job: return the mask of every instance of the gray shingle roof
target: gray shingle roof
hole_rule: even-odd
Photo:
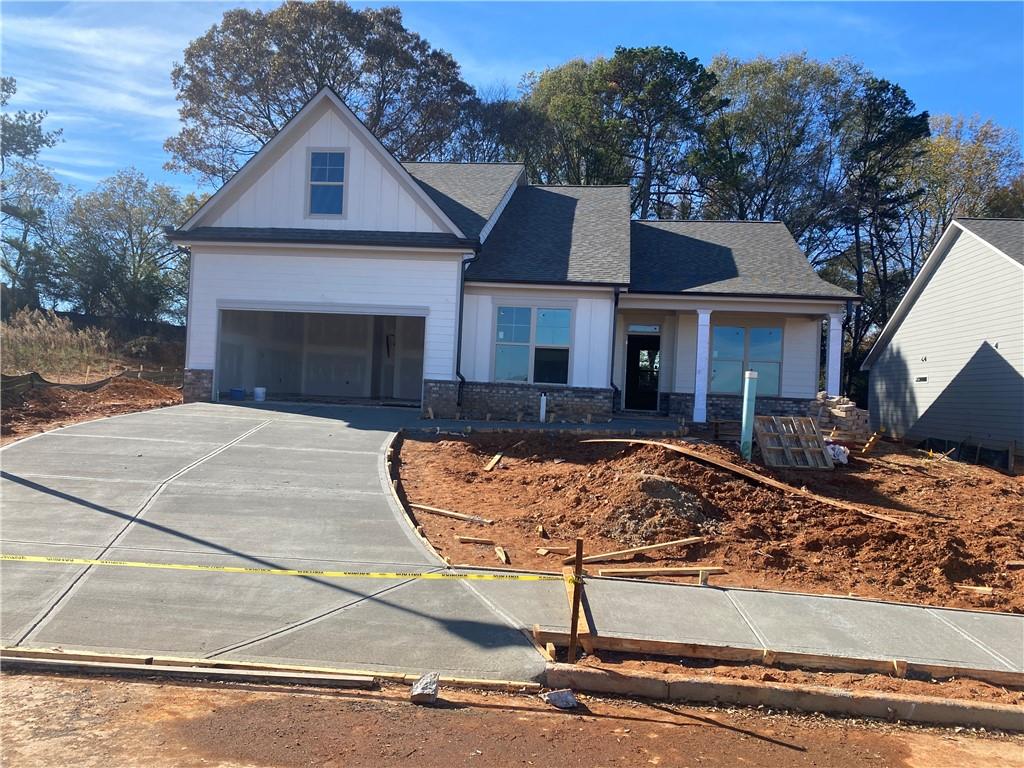
[[[485,224],[499,205],[509,187],[526,171],[522,164],[499,163],[432,163],[409,162],[402,165],[432,199],[468,238],[477,238]]]
[[[801,297],[856,298],[855,294],[822,280],[813,270],[784,224],[779,222],[719,221],[633,221],[630,291],[662,293],[734,294]]]
[[[1003,219],[965,218],[957,217],[955,221],[1010,257],[1024,266],[1024,219]]]
[[[475,239],[464,240],[448,233],[435,233],[289,228],[203,227],[198,227],[190,230],[171,230],[166,234],[170,240],[185,242],[244,242],[345,245],[391,247],[419,247],[471,249],[476,245]]]
[[[630,209],[628,186],[519,186],[482,247],[478,260],[468,268],[466,280],[501,282],[628,284],[630,277]]]

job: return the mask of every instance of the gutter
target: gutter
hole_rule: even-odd
[[[463,401],[463,391],[466,379],[461,370],[464,304],[465,275],[469,266],[479,258],[479,250],[475,249],[472,256],[462,260],[460,272],[459,297],[459,304],[457,324],[456,354],[455,371],[458,382],[456,404],[460,409]]]

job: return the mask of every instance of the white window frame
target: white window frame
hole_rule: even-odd
[[[724,319],[720,322],[712,324],[708,348],[709,357],[707,391],[709,395],[742,395],[743,380],[742,373],[750,369],[751,362],[762,362],[773,363],[777,361],[750,361],[750,330],[757,328],[779,330],[781,345],[779,359],[777,363],[779,367],[779,381],[778,392],[772,395],[763,395],[758,392],[758,397],[781,397],[783,382],[783,369],[785,357],[785,324],[775,325],[768,322],[737,322]],[[716,327],[731,328],[741,328],[743,332],[743,358],[741,362],[741,371],[740,386],[738,390],[732,391],[713,390],[712,385],[712,375],[715,362],[714,353],[714,331]]]
[[[572,387],[573,369],[573,346],[575,306],[556,302],[544,302],[509,299],[494,302],[491,330],[491,365],[490,378],[492,382],[507,383],[535,384],[553,387]],[[538,310],[563,310],[569,312],[569,341],[568,345],[538,344],[536,338]],[[528,347],[528,377],[526,383],[515,380],[497,379],[496,372],[497,346],[502,344]],[[502,308],[530,309],[530,342],[516,342],[498,341],[497,336],[498,312]],[[537,349],[568,349],[568,362],[567,379],[566,383],[535,381],[535,354]]]
[[[305,163],[305,198],[304,219],[346,219],[349,205],[348,196],[350,155],[348,147],[307,147]],[[313,153],[343,154],[343,173],[341,182],[312,182],[311,166]],[[342,213],[313,213],[311,210],[312,184],[327,186],[339,186],[342,190]]]

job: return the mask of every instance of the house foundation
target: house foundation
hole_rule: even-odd
[[[462,386],[462,403],[458,403],[459,381],[427,380],[424,384],[422,407],[425,414],[429,408],[435,418],[454,418],[536,422],[540,420],[541,395],[546,394],[546,417],[547,421],[582,423],[608,421],[613,417],[613,391],[609,388],[562,387],[520,383],[465,382]]]

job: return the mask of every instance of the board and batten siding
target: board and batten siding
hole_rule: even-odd
[[[421,232],[444,232],[423,202],[414,197],[392,169],[385,166],[376,149],[367,146],[349,123],[333,106],[325,102],[310,119],[308,127],[268,163],[263,173],[222,212],[203,225],[226,227],[258,227]],[[344,217],[307,216],[309,149],[345,151]]]
[[[563,307],[572,309],[572,333],[570,345],[570,386],[604,388],[609,387],[609,375],[613,305],[612,291],[582,292],[521,288],[506,289],[467,285],[464,300],[462,364],[462,373],[469,381],[490,382],[493,378],[493,365],[496,307],[501,306]]]
[[[1024,445],[1024,270],[973,236],[961,232],[931,276],[890,341],[870,369],[869,407],[873,428],[883,427],[892,435],[914,439],[936,438],[1003,449],[1012,441]]]
[[[247,252],[243,249],[224,251],[193,246],[186,367],[193,369],[213,369],[217,357],[218,309],[264,309],[275,311],[334,312],[360,314],[425,316],[424,378],[446,380],[453,379],[460,263],[459,257],[387,256],[372,252],[339,254],[321,251],[314,255],[279,252],[269,253]]]

